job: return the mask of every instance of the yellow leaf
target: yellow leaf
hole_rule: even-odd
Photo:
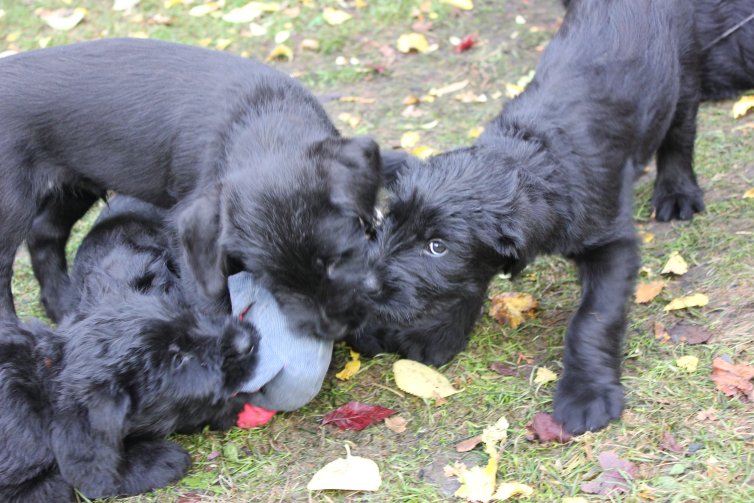
[[[744,193],[743,198],[754,198],[754,188],[750,188],[752,189],[749,189]]]
[[[408,393],[424,398],[444,398],[460,392],[456,389],[450,384],[447,378],[435,370],[418,362],[403,359],[395,362],[393,366],[395,381],[398,388]]]
[[[406,431],[407,427],[407,420],[399,415],[391,416],[384,419],[384,422],[387,428],[396,433],[402,433]]]
[[[352,350],[350,352],[351,359],[346,363],[345,367],[341,372],[337,373],[335,377],[340,380],[346,381],[353,377],[357,373],[360,368],[360,354]]]
[[[289,61],[293,59],[293,52],[291,48],[284,44],[282,44],[275,47],[267,56],[266,61],[270,61],[278,59],[285,59]]]
[[[496,423],[485,428],[480,436],[481,437],[481,441],[485,443],[485,451],[489,454],[497,452],[497,444],[499,444],[507,439],[507,431],[509,428],[509,423],[505,417],[501,416]]]
[[[354,4],[357,9],[362,9],[366,7],[367,5],[367,1],[365,0],[355,0],[355,4]]]
[[[325,490],[366,491],[377,491],[382,483],[378,465],[370,459],[351,455],[348,445],[346,445],[347,457],[338,459],[329,463],[315,473],[307,486],[308,491]]]
[[[524,86],[518,84],[510,83],[506,83],[506,96],[511,99],[517,96],[524,90]]]
[[[438,152],[437,150],[431,147],[424,145],[420,145],[415,147],[411,150],[411,154],[419,158],[419,159],[424,160]]]
[[[139,4],[140,0],[114,0],[112,10],[115,11],[126,11],[131,9]]]
[[[500,484],[496,492],[492,497],[495,500],[503,501],[515,497],[519,497],[528,498],[534,493],[534,489],[528,485],[516,482],[505,482]]]
[[[468,137],[471,139],[475,139],[480,137],[484,130],[484,126],[475,126],[470,129],[468,133]]]
[[[279,3],[265,2],[250,2],[243,6],[232,9],[222,17],[223,20],[230,23],[248,23],[260,17],[265,13],[278,11],[282,8]]]
[[[750,110],[754,109],[754,95],[747,96],[742,96],[733,106],[732,111],[732,115],[734,118],[738,118],[742,117],[747,114]]]
[[[225,49],[229,46],[230,46],[233,41],[234,40],[230,39],[221,38],[216,41],[215,46],[216,49],[221,51]]]
[[[253,22],[249,24],[249,34],[253,37],[258,37],[266,35],[268,31],[268,27],[266,27]]]
[[[434,120],[420,125],[419,127],[425,130],[429,130],[434,128],[439,124],[439,120]]]
[[[212,43],[212,39],[207,37],[206,38],[202,38],[198,40],[197,39],[197,44],[202,47],[207,47]]]
[[[557,374],[554,372],[544,367],[537,367],[535,377],[533,383],[541,385],[557,380]]]
[[[127,35],[131,38],[148,39],[149,35],[145,32],[144,31],[141,31],[137,32],[131,32]]]
[[[88,12],[85,8],[78,7],[74,9],[57,9],[52,11],[45,9],[36,9],[35,14],[41,18],[50,28],[60,31],[68,31],[72,29],[80,23],[84,19]]]
[[[274,40],[276,44],[281,44],[287,41],[290,37],[290,32],[286,30],[284,30],[276,33],[274,37]]]
[[[326,7],[323,12],[323,17],[326,22],[331,25],[339,25],[351,19],[353,17],[349,13],[342,10]]]
[[[402,101],[403,105],[409,106],[410,105],[415,105],[420,103],[420,99],[417,96],[413,95],[409,95]]]
[[[676,364],[679,368],[688,372],[692,373],[696,371],[698,367],[699,359],[695,356],[688,355],[676,359]]]
[[[318,40],[309,38],[306,38],[301,41],[299,45],[300,48],[306,50],[314,51],[315,52],[320,50],[320,44]]]
[[[450,471],[451,475],[455,475],[462,484],[456,492],[455,496],[465,498],[469,501],[477,501],[486,502],[491,500],[495,491],[496,475],[499,458],[499,450],[498,445],[506,440],[509,423],[505,417],[501,417],[495,424],[485,428],[480,436],[485,445],[484,449],[489,457],[487,465],[483,467],[479,466],[469,468],[458,462]]]
[[[167,9],[171,8],[175,6],[183,4],[183,0],[165,0],[163,4],[164,8]]]
[[[635,302],[638,304],[647,303],[654,299],[663,289],[665,285],[665,282],[660,280],[647,283],[641,283],[637,285],[635,295]]]
[[[412,52],[425,53],[429,50],[429,44],[425,36],[419,33],[408,33],[400,36],[396,42],[396,46],[399,51],[403,53],[408,53]]]
[[[455,82],[439,88],[433,88],[428,92],[432,96],[438,97],[459,91],[464,88],[469,84],[469,80],[462,80],[464,81]]]
[[[219,2],[208,2],[210,3],[195,6],[190,9],[188,14],[193,17],[202,17],[206,15],[219,9],[221,6]]]
[[[510,292],[505,292],[500,294],[494,295],[491,299],[490,316],[500,323],[509,324],[512,328],[516,328],[527,318],[532,319],[535,315],[535,311],[538,307],[538,303],[532,295],[526,293]]]
[[[647,232],[641,232],[640,234],[642,242],[645,244],[648,244],[655,240],[653,239],[655,238],[654,234]]]
[[[38,44],[40,48],[44,48],[48,46],[50,43],[52,39],[52,37],[40,37],[38,41]]]
[[[402,148],[406,149],[410,149],[416,146],[420,140],[420,133],[413,131],[408,131],[403,133],[400,140],[400,144]]]
[[[17,31],[16,31],[9,33],[5,38],[6,42],[11,43],[16,42],[19,38],[21,36],[21,32]]]
[[[707,296],[703,294],[693,294],[693,295],[677,298],[671,301],[669,304],[664,307],[664,311],[678,310],[693,307],[702,307],[708,304],[709,300]]]
[[[683,257],[677,251],[671,252],[671,254],[667,262],[663,268],[660,274],[668,274],[681,275],[685,274],[688,270],[688,265]]]
[[[441,0],[441,3],[447,4],[460,9],[465,10],[473,10],[473,0]]]
[[[343,96],[339,98],[339,102],[344,102],[364,104],[371,104],[377,101],[373,98],[364,97],[358,96]]]

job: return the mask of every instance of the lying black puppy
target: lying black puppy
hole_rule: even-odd
[[[18,328],[5,321],[6,331],[0,335],[0,375],[2,379],[0,425],[3,458],[0,462],[0,500],[26,502],[71,501],[71,485],[90,498],[137,494],[180,480],[190,465],[190,457],[182,447],[163,439],[170,432],[195,430],[205,424],[226,427],[232,424],[237,390],[255,371],[258,336],[253,326],[233,318],[205,316],[184,305],[167,249],[161,246],[162,227],[136,201],[117,197],[82,242],[72,269],[72,282],[79,293],[70,304],[70,311],[54,334],[40,323]]]
[[[692,11],[686,0],[582,0],[574,3],[542,57],[534,79],[520,96],[508,103],[475,144],[430,158],[426,164],[412,158],[399,168],[388,210],[377,234],[372,267],[383,280],[381,292],[375,296],[375,311],[388,329],[358,334],[350,339],[357,349],[369,353],[379,349],[398,352],[422,361],[440,365],[464,347],[492,277],[501,271],[515,275],[539,254],[562,254],[577,263],[582,287],[581,305],[569,325],[565,344],[564,367],[555,398],[555,418],[574,433],[599,429],[620,415],[624,405],[620,376],[622,338],[625,331],[628,305],[639,261],[632,218],[632,183],[654,152],[658,152],[658,171],[654,197],[658,216],[687,219],[704,206],[692,169],[691,154],[699,89]]]
[[[701,51],[701,97],[703,101],[733,98],[743,91],[754,88],[754,4],[749,0],[691,0],[695,10],[695,18],[698,46]],[[573,0],[562,0],[563,5],[567,8]]]
[[[228,309],[226,277],[237,270],[248,270],[273,293],[302,330],[332,340],[362,321],[365,308],[361,296],[364,280],[364,223],[371,220],[380,179],[379,147],[369,138],[343,139],[315,98],[293,79],[259,63],[225,53],[158,41],[109,39],[33,51],[0,59],[0,236],[0,318],[13,319],[14,311],[10,287],[14,255],[19,244],[29,236],[36,273],[42,277],[43,298],[53,320],[65,309],[55,304],[67,287],[62,251],[71,225],[107,188],[171,209],[172,219],[184,253],[181,262],[184,277],[197,282],[186,290],[204,293],[198,297]],[[28,236],[33,220],[36,234]],[[47,245],[41,252],[34,246]]]

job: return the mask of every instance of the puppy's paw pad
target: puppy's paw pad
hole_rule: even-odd
[[[624,400],[622,387],[618,384],[585,384],[588,379],[568,382],[561,382],[555,397],[554,418],[565,426],[566,430],[575,435],[590,431],[596,431],[603,428],[612,420],[619,418],[624,408]]]
[[[679,220],[691,220],[694,214],[704,211],[705,207],[701,190],[698,189],[686,192],[663,193],[659,190],[653,198],[653,206],[655,210],[656,221],[665,222],[676,219]]]

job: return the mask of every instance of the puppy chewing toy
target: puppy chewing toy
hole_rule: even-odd
[[[271,293],[255,282],[251,274],[244,271],[228,278],[228,286],[230,294],[233,314],[249,321],[257,328],[261,338],[258,350],[257,366],[251,379],[242,385],[241,392],[253,393],[249,402],[255,406],[277,411],[290,411],[301,407],[313,399],[320,390],[332,356],[333,341],[318,339],[308,334],[298,333],[291,330],[284,315]]]

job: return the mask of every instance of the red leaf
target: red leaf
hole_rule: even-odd
[[[334,424],[341,430],[352,430],[359,431],[374,423],[378,422],[396,413],[398,411],[379,406],[375,406],[355,401],[352,401],[328,414],[321,421],[321,425]]]
[[[494,362],[489,365],[490,369],[504,376],[516,376],[517,372],[515,368],[506,367],[506,366],[498,362]]]
[[[563,443],[570,440],[572,436],[560,423],[556,422],[551,415],[543,412],[538,412],[534,417],[531,423],[526,427],[527,431],[526,438],[531,441],[538,441],[542,443],[552,442],[553,441]]]
[[[454,49],[454,52],[459,53],[465,52],[474,46],[477,40],[477,35],[469,35],[464,37]]]
[[[678,443],[674,436],[669,432],[665,432],[661,443],[660,448],[666,451],[677,453],[684,452],[684,447]]]
[[[241,428],[254,428],[265,424],[269,422],[276,412],[251,405],[252,404],[246,403],[243,410],[238,415],[236,425]]]
[[[624,493],[629,490],[629,484],[638,471],[636,465],[619,457],[614,452],[606,451],[599,454],[599,463],[603,471],[597,478],[589,482],[582,484],[581,488],[584,492],[592,494],[597,494],[605,496],[615,492]]]

